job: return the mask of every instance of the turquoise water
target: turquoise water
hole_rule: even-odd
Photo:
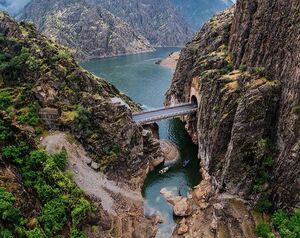
[[[179,48],[160,48],[154,52],[93,60],[82,64],[83,67],[93,73],[106,79],[137,102],[149,109],[163,106],[164,96],[170,85],[173,74],[173,70],[154,64],[157,60],[165,58],[172,52],[180,50]],[[186,195],[189,189],[198,184],[200,180],[199,165],[197,157],[197,146],[194,145],[185,130],[182,122],[177,119],[158,122],[160,129],[160,138],[169,140],[175,143],[179,150],[180,156],[179,160],[172,164],[169,171],[162,176],[158,172],[162,167],[156,169],[149,174],[145,181],[143,189],[143,195],[145,199],[145,215],[159,214],[162,218],[164,222],[158,226],[159,231],[157,237],[167,238],[171,236],[175,223],[171,205],[167,203],[164,197],[160,193],[161,188],[167,188],[177,194],[179,187],[182,194]],[[187,159],[191,161],[189,165],[185,168],[182,167],[182,162]]]

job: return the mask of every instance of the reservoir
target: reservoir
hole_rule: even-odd
[[[157,168],[149,174],[145,181],[142,193],[145,199],[145,215],[159,214],[164,222],[158,225],[158,231],[157,238],[166,238],[170,237],[176,224],[173,215],[172,207],[159,192],[163,187],[173,191],[177,196],[180,188],[180,193],[186,196],[190,188],[198,184],[201,178],[199,170],[199,162],[197,158],[197,146],[193,144],[189,136],[185,130],[184,125],[179,119],[175,119],[159,122],[158,123],[160,130],[160,138],[168,140],[176,144],[179,150],[180,157],[176,162],[172,163],[168,172],[162,175],[157,172],[164,167],[162,166]],[[129,96],[136,102],[141,104],[146,109],[150,109],[164,106],[163,105],[165,94],[170,86],[174,71],[165,67],[155,64],[155,62],[168,56],[172,52],[181,50],[178,48],[159,48],[154,52],[144,53],[133,55],[115,57],[91,60],[82,64],[84,68],[98,76],[102,77],[113,84],[120,90]],[[183,168],[182,163],[186,160],[191,160],[187,167]]]

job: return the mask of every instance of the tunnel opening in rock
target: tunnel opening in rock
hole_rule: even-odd
[[[196,97],[196,96],[193,95],[191,98],[191,103],[198,106],[198,101]]]

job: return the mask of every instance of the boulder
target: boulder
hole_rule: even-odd
[[[191,210],[192,212],[191,205],[188,200],[187,198],[182,198],[180,201],[176,202],[173,208],[174,214],[177,216],[183,217],[191,215]]]

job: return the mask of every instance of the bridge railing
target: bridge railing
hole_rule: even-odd
[[[146,119],[138,120],[133,120],[137,123],[140,124],[149,123],[162,120],[164,119],[173,118],[180,116],[192,114],[192,113],[197,112],[197,108],[193,109],[191,109],[178,112],[168,113],[170,114],[165,114],[160,116],[156,116],[150,117]]]
[[[140,111],[142,112],[133,113],[133,116],[137,115],[141,115],[146,114],[152,112],[156,112],[158,111],[170,109],[177,108],[189,105],[193,105],[195,104],[188,102],[190,103],[185,103],[174,105],[176,106],[164,107],[156,108],[152,110],[150,109],[151,110]]]

